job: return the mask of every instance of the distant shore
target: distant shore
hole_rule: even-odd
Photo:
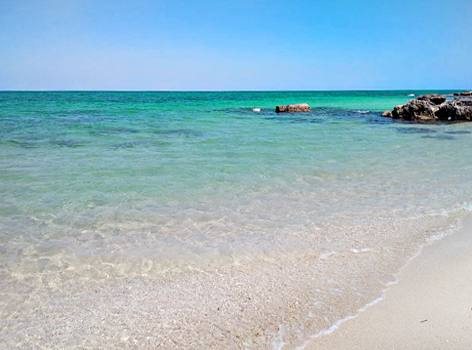
[[[383,299],[354,318],[343,323],[332,333],[317,337],[304,348],[305,350],[328,349],[417,349],[472,349],[472,216],[465,220],[462,231],[424,248],[421,254],[410,263],[398,276],[400,282],[391,286]]]

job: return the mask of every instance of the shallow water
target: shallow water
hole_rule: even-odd
[[[355,92],[225,92],[221,93],[111,92],[0,92],[0,337],[0,347],[97,348],[243,348],[292,349],[379,297],[389,281],[417,250],[430,240],[455,231],[472,204],[471,165],[468,153],[472,145],[472,126],[468,124],[415,125],[399,123],[380,116],[382,111],[409,100],[410,91]],[[310,113],[274,114],[275,104],[306,102],[313,106]]]

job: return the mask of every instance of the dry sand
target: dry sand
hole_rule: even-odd
[[[472,349],[472,218],[467,218],[462,231],[425,247],[420,255],[411,262],[398,276],[399,283],[390,286],[384,299],[362,312],[358,316],[343,323],[334,332],[314,338],[304,349],[308,350],[323,349],[333,350],[338,349],[400,349],[404,350],[413,349]]]

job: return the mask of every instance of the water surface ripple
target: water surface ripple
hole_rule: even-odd
[[[472,147],[472,126],[468,124],[413,125],[395,122],[380,113],[408,100],[411,91],[344,91],[328,92],[0,92],[0,340],[0,348],[43,348],[182,349],[209,348],[292,349],[381,296],[386,285],[423,244],[457,230],[463,217],[472,209],[472,166],[468,152]],[[313,111],[299,114],[275,114],[275,105],[308,102]]]

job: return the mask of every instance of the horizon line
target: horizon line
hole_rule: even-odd
[[[269,90],[259,89],[223,90],[207,90],[203,89],[189,90],[168,90],[162,89],[150,90],[142,89],[144,90],[112,89],[105,89],[101,90],[91,89],[19,89],[0,89],[0,92],[328,92],[351,91],[457,91],[469,91],[469,89],[434,88],[415,88],[411,89],[405,88],[400,89],[338,89],[340,90],[330,89],[325,90],[321,89],[307,90],[302,89],[298,90]]]

